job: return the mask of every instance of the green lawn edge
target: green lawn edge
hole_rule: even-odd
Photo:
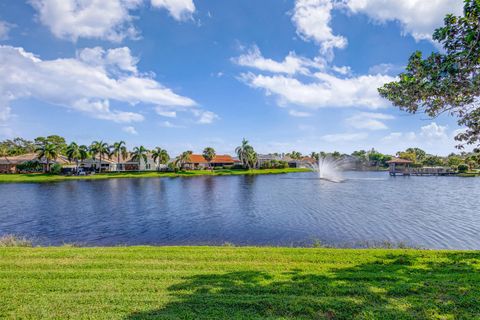
[[[87,248],[65,247],[0,248],[0,318],[33,319],[477,319],[480,315],[480,251],[421,250],[405,249],[347,249],[248,247],[140,247],[97,247]]]
[[[107,179],[130,178],[167,178],[186,177],[209,176],[245,175],[279,174],[284,174],[298,172],[306,172],[311,170],[303,168],[286,168],[284,169],[264,169],[242,170],[232,170],[228,169],[218,170],[198,170],[174,172],[133,172],[105,173],[86,176],[66,176],[46,174],[0,174],[0,183],[17,183],[26,182],[30,183],[39,182],[50,182],[76,180],[100,180]]]

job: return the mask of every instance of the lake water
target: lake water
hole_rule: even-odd
[[[84,245],[138,245],[142,244],[163,245],[198,245],[231,243],[237,245],[268,245],[307,246],[316,241],[335,246],[361,246],[385,241],[429,248],[480,249],[480,179],[452,177],[393,177],[381,172],[348,172],[346,183],[334,183],[315,179],[315,174],[307,172],[282,175],[230,176],[179,178],[117,179],[98,181],[74,181],[40,184],[0,184],[0,234],[17,234],[33,238],[39,244],[57,245],[65,243],[76,243]]]

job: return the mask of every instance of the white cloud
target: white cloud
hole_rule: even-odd
[[[312,60],[299,56],[292,52],[289,53],[281,63],[277,61],[263,57],[258,47],[254,45],[247,53],[231,60],[238,65],[257,69],[262,71],[266,71],[276,73],[283,73],[291,75],[296,73],[305,74],[310,74],[310,68],[321,70],[324,69],[325,62],[319,58]]]
[[[9,39],[8,38],[8,35],[10,30],[13,25],[7,22],[3,21],[0,20],[0,41]]]
[[[431,124],[424,126],[421,127],[421,134],[420,132],[421,137],[431,140],[435,140],[446,139],[447,135],[446,131],[447,127],[445,126],[438,125],[434,122],[431,123]]]
[[[132,126],[126,126],[122,128],[123,131],[130,134],[135,135],[139,134],[138,133],[134,127]]]
[[[333,49],[337,48],[341,49],[346,47],[348,43],[347,39],[340,35],[335,35],[331,27],[332,11],[336,9],[343,9],[350,13],[368,15],[375,23],[384,23],[390,21],[398,21],[401,25],[403,34],[410,34],[417,40],[432,40],[432,34],[435,28],[440,27],[446,14],[450,13],[461,15],[463,6],[463,2],[459,0],[339,0],[296,0],[292,18],[298,35],[306,41],[312,40],[320,46],[320,52],[329,59],[333,59]]]
[[[354,128],[358,129],[379,130],[388,129],[387,125],[382,121],[394,119],[394,117],[390,115],[381,113],[361,112],[350,117],[346,119],[347,124],[348,124]]]
[[[81,111],[88,114],[97,119],[107,120],[119,123],[126,123],[143,121],[144,119],[143,115],[137,113],[131,112],[126,112],[114,110],[111,110],[109,100],[90,100],[86,98],[78,100],[72,102],[71,107],[78,111]]]
[[[190,19],[195,11],[195,6],[193,0],[151,0],[152,6],[159,8],[163,8],[169,11],[170,15],[177,20],[185,20]]]
[[[75,41],[79,38],[95,38],[118,42],[128,37],[132,38],[136,37],[138,33],[132,23],[132,18],[128,11],[136,8],[141,4],[143,0],[38,0],[29,0],[33,7],[37,10],[39,21],[50,29],[53,34],[59,38]]]
[[[183,109],[197,105],[192,99],[181,96],[157,82],[150,76],[132,73],[131,71],[136,71],[135,58],[129,57],[129,48],[112,49],[105,51],[101,49],[87,49],[88,55],[84,51],[80,51],[77,58],[46,60],[41,59],[23,49],[9,46],[0,46],[0,74],[4,75],[0,79],[0,114],[4,121],[10,113],[10,102],[21,98],[32,98],[86,113],[91,117],[125,123],[144,120],[143,114],[118,110],[112,110],[110,101],[115,101],[126,106],[131,106],[140,103]],[[84,60],[86,56],[93,57],[92,52],[97,53],[95,63],[88,59]],[[120,51],[122,59],[114,59]]]
[[[335,48],[343,48],[347,46],[347,39],[341,36],[334,35],[330,26],[331,16],[331,12],[333,8],[333,4],[331,0],[297,0],[295,6],[292,20],[297,29],[297,34],[305,40],[313,40],[320,45],[321,51],[326,56],[331,58],[333,53],[332,50]]]
[[[168,108],[160,107],[162,106],[159,106],[155,107],[155,110],[158,115],[165,117],[174,118],[177,116],[177,112],[167,107]]]
[[[358,141],[366,139],[369,135],[366,133],[341,133],[337,134],[330,134],[324,135],[320,138],[325,141],[333,143],[334,142],[347,142]]]
[[[369,72],[370,74],[374,74],[395,75],[403,71],[404,71],[405,67],[392,64],[388,63],[384,63],[376,65],[375,65],[369,68]]]
[[[351,68],[348,66],[340,66],[342,67],[337,66],[333,66],[332,69],[334,71],[342,75],[347,75],[351,73]]]
[[[75,41],[79,38],[90,38],[107,40],[115,42],[119,42],[126,38],[137,38],[139,33],[133,24],[134,17],[130,13],[131,10],[137,9],[144,4],[145,0],[29,0],[38,13],[38,18],[41,23],[49,28],[54,35],[59,38]],[[192,0],[151,0],[151,6],[159,8],[164,8],[169,11],[170,15],[177,20],[183,20],[190,16],[196,10]]]
[[[198,118],[197,121],[197,123],[202,124],[210,124],[214,122],[215,120],[219,119],[219,116],[216,114],[210,111],[199,110],[197,109],[192,109],[192,113]]]
[[[169,128],[184,128],[184,126],[173,124],[172,122],[168,121],[163,121],[158,124],[162,127]]]
[[[92,48],[87,48],[80,50],[77,54],[78,58],[89,65],[98,67],[102,67],[114,72],[117,68],[121,71],[126,71],[131,72],[135,74],[137,73],[137,67],[138,59],[132,56],[129,48],[127,47],[116,48],[107,50],[107,51],[100,47],[96,47]]]
[[[399,21],[405,34],[411,34],[417,41],[426,39],[430,41],[434,29],[440,27],[446,14],[451,13],[458,15],[462,15],[463,1],[457,0],[343,0],[343,4],[351,13],[362,13],[367,15],[376,22]]]
[[[412,131],[410,132],[393,132],[382,138],[383,143],[384,142],[389,142],[410,141],[415,141],[417,137],[416,133]]]
[[[455,150],[455,145],[458,143],[454,140],[454,136],[459,132],[463,130],[462,128],[453,130],[449,132],[446,126],[439,125],[435,122],[431,122],[430,124],[420,127],[417,131],[399,132],[392,132],[381,139],[378,147],[389,152],[395,153],[400,150],[404,150],[410,147],[418,147],[423,149],[432,154],[441,154],[445,155]]]
[[[296,117],[307,117],[311,116],[311,114],[307,112],[300,111],[294,110],[289,110],[289,115]]]
[[[259,88],[265,90],[267,95],[275,95],[278,99],[279,105],[291,104],[305,107],[313,109],[328,107],[362,107],[371,109],[375,109],[387,106],[387,102],[378,95],[377,88],[388,82],[393,81],[394,78],[383,75],[364,75],[356,77],[341,78],[322,72],[317,72],[313,82],[304,83],[297,79],[281,75],[266,76],[264,75],[256,75],[252,73],[243,73],[240,78],[253,88]]]

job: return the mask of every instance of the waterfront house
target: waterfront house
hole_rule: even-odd
[[[184,168],[189,169],[204,169],[210,167],[208,166],[215,167],[232,166],[235,164],[235,160],[229,155],[216,155],[210,163],[202,155],[198,154],[191,154],[188,162],[185,163]]]
[[[99,157],[98,157],[94,159],[96,160],[90,158],[79,161],[78,165],[81,170],[86,171],[97,171],[100,167],[102,172],[108,171],[112,171],[112,170],[116,163],[114,160],[106,158],[102,158],[101,163]],[[76,167],[76,162],[75,164],[74,162],[73,167]],[[72,167],[72,165],[68,166]]]
[[[35,161],[39,161],[37,158],[37,154],[35,153],[29,153],[27,154],[15,156],[7,156],[0,158],[0,173],[17,173],[17,166],[26,162]]]
[[[157,170],[157,167],[155,161],[154,161],[151,153],[146,153],[147,159],[146,163],[143,158],[138,160],[133,160],[131,156],[130,156],[128,160],[120,164],[120,168],[116,171],[153,171]],[[159,167],[160,171],[166,168],[166,165],[161,164]]]
[[[18,169],[18,165],[24,164],[29,162],[36,163],[40,164],[43,169],[42,171],[45,171],[47,162],[45,158],[39,159],[37,153],[28,153],[23,155],[13,156],[7,156],[0,158],[0,173],[19,173],[22,171]],[[50,166],[54,164],[59,164],[63,166],[68,166],[73,164],[64,156],[60,155],[54,160],[49,161]]]
[[[128,154],[126,158],[120,157],[121,158],[113,157],[110,159],[114,162],[110,165],[109,171],[153,171],[157,170],[157,166],[152,156],[152,153],[148,152],[146,155],[147,159],[146,163],[143,158],[138,160],[133,160],[132,154]],[[164,164],[160,164],[158,168],[160,170],[164,170],[167,166]]]

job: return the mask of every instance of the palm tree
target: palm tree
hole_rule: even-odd
[[[184,164],[190,161],[190,155],[194,152],[190,151],[185,151],[176,158],[174,164],[176,168],[184,169],[183,168]]]
[[[166,164],[170,160],[170,156],[169,156],[167,151],[166,150],[159,147],[156,147],[152,152],[152,157],[156,165],[156,168],[158,172],[160,164]]]
[[[311,158],[316,160],[318,162],[320,157],[320,153],[316,152],[311,152],[310,156]]]
[[[208,164],[208,165],[211,169],[211,161],[215,158],[216,154],[214,149],[210,147],[208,147],[203,150],[203,157],[207,160]]]
[[[141,147],[136,147],[133,149],[132,156],[132,160],[134,161],[138,161],[140,166],[140,161],[143,159],[146,166],[147,162],[147,154],[148,150],[143,146],[139,146]]]
[[[292,159],[297,160],[301,158],[302,156],[302,154],[300,152],[296,151],[292,151],[291,153],[287,153],[287,157],[288,156]]]
[[[99,141],[95,141],[91,143],[90,150],[92,157],[92,159],[95,160],[95,158],[98,154],[100,163],[99,166],[99,172],[101,172],[102,158],[105,156],[110,156],[110,147],[107,142]]]
[[[241,145],[236,148],[235,151],[236,152],[239,159],[242,163],[243,165],[248,167],[248,169],[252,169],[251,168],[256,166],[257,164],[257,155],[252,146],[250,146],[248,141],[244,138],[242,141]]]
[[[246,159],[247,149],[250,147],[247,140],[244,137],[241,144],[241,145],[236,148],[235,151],[239,159],[242,163],[244,165],[246,165]]]
[[[80,153],[79,156],[79,160],[83,162],[83,161],[89,157],[89,150],[87,146],[85,145],[80,145],[79,148]]]
[[[57,145],[50,143],[46,142],[48,143],[44,143],[37,145],[35,151],[37,154],[37,158],[40,159],[45,158],[46,160],[46,165],[45,170],[46,172],[50,172],[50,161],[57,159],[58,155]]]
[[[125,159],[128,157],[128,153],[127,149],[125,145],[125,141],[120,141],[115,143],[111,146],[112,150],[112,156],[115,156],[117,159],[116,169],[118,172],[119,168],[120,158],[121,156],[124,160]]]
[[[0,157],[6,157],[8,155],[8,151],[9,151],[7,146],[1,145],[0,146]]]
[[[7,146],[3,145],[0,144],[0,158],[4,158],[6,160],[7,155],[9,150]]]
[[[258,161],[257,153],[254,151],[253,147],[252,147],[247,150],[247,161],[249,169],[257,167]]]
[[[79,161],[79,160],[83,161],[84,160],[88,157],[88,150],[86,146],[84,145],[79,146],[74,141],[67,146],[66,150],[66,154],[67,156],[69,161],[75,160],[76,164],[76,170],[78,173]]]

